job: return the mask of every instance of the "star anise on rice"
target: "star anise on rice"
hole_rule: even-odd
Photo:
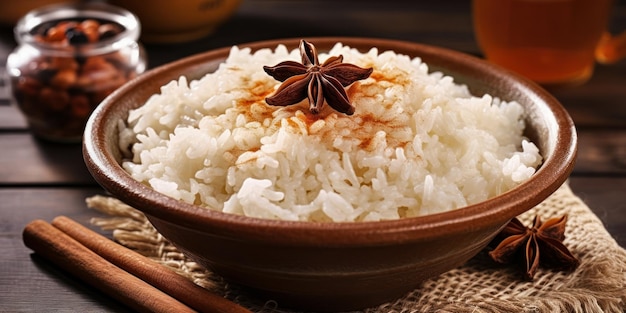
[[[349,63],[342,63],[343,59],[342,55],[329,57],[323,64],[319,64],[317,51],[314,45],[302,39],[299,46],[302,62],[284,61],[272,67],[264,66],[265,72],[277,80],[283,82],[272,96],[266,98],[267,104],[278,106],[286,106],[298,103],[308,97],[309,102],[309,110],[314,114],[319,113],[325,102],[335,110],[348,115],[353,115],[355,108],[351,103],[344,88],[357,81],[367,78],[373,72],[372,68],[365,69]]]
[[[506,264],[511,263],[517,260],[521,260],[525,269],[525,275],[528,279],[532,280],[541,261],[542,264],[549,265],[554,268],[572,270],[578,265],[578,260],[573,256],[566,246],[562,243],[565,238],[565,227],[567,219],[567,215],[563,215],[562,217],[549,219],[544,224],[539,216],[535,216],[532,227],[526,227],[516,218],[510,221],[500,233],[496,237],[493,242],[499,242],[496,248],[488,253],[495,262]]]

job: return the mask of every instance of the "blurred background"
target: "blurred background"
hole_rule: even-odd
[[[28,9],[41,6],[50,0],[1,0],[0,5],[0,250],[4,252],[0,260],[0,289],[0,312],[8,302],[18,311],[53,311],[69,307],[67,303],[96,311],[124,311],[93,290],[84,290],[84,284],[56,278],[56,270],[43,262],[32,262],[21,240],[22,227],[34,218],[51,219],[58,214],[66,214],[86,225],[95,213],[85,209],[84,198],[102,192],[84,166],[80,144],[65,145],[38,140],[31,136],[25,121],[12,100],[5,65],[9,54],[16,46],[13,30],[17,17]],[[483,58],[475,37],[471,11],[471,0],[424,1],[381,0],[241,0],[232,13],[215,27],[203,26],[210,32],[195,38],[172,38],[168,41],[149,40],[145,36],[140,39],[147,53],[148,68],[153,68],[195,54],[218,48],[267,39],[330,36],[374,37],[403,40],[448,48]],[[579,157],[570,181],[571,187],[593,210],[622,247],[626,247],[626,199],[624,195],[626,188],[626,59],[611,65],[597,64],[594,75],[582,86],[551,91],[570,113],[579,130]],[[608,29],[615,34],[626,30],[626,0],[615,0]],[[139,16],[143,9],[163,24],[175,15],[173,9],[166,13],[151,11],[163,6],[160,1],[137,1],[120,1],[129,6],[137,2],[143,7],[133,9]],[[162,0],[179,8],[199,7],[206,9],[223,4],[228,0]]]

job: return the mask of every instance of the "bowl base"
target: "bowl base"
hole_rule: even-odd
[[[256,298],[266,302],[270,301],[275,303],[278,309],[283,309],[300,310],[312,312],[347,312],[358,311],[379,306],[386,303],[400,299],[415,288],[408,290],[404,288],[396,290],[374,291],[368,295],[361,293],[352,295],[348,294],[342,294],[339,296],[317,296],[313,297],[306,295],[268,291],[240,285],[241,290]]]

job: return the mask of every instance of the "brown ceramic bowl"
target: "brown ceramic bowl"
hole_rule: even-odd
[[[566,180],[574,165],[577,138],[572,120],[556,99],[536,85],[477,58],[449,50],[407,42],[362,38],[310,38],[319,51],[327,50],[337,41],[364,51],[375,45],[381,51],[390,49],[413,57],[420,57],[434,70],[439,70],[455,77],[457,82],[464,83],[476,94],[490,93],[505,100],[516,99],[526,110],[527,135],[536,143],[545,159],[543,164],[531,179],[510,191],[484,202],[440,214],[382,222],[342,223],[293,222],[258,219],[212,211],[169,198],[134,180],[120,166],[117,127],[118,120],[126,118],[130,109],[140,106],[163,85],[181,75],[196,78],[215,69],[228,54],[229,48],[220,49],[193,56],[149,71],[112,94],[96,109],[87,126],[84,138],[84,155],[87,166],[97,181],[115,196],[145,213],[157,230],[188,256],[232,282],[250,287],[262,297],[278,300],[279,305],[311,310],[337,311],[369,307],[397,298],[419,286],[422,281],[461,265],[482,250],[509,220],[544,200]],[[254,50],[283,43],[296,49],[299,38],[243,44]]]
[[[191,41],[209,35],[235,14],[242,0],[188,0],[182,1],[160,0],[107,0],[112,4],[126,9],[136,14],[142,25],[141,41],[152,43],[173,43]]]

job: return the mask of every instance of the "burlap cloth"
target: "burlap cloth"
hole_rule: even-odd
[[[516,267],[496,265],[484,251],[464,265],[425,282],[422,286],[396,301],[362,311],[367,313],[380,312],[408,313],[417,312],[570,312],[626,312],[626,251],[616,243],[595,214],[564,184],[559,190],[541,204],[518,217],[524,224],[530,225],[534,216],[538,214],[544,220],[565,214],[569,216],[564,243],[581,262],[574,272],[558,272],[540,267],[533,281],[524,280]],[[255,312],[289,312],[273,301],[263,301],[224,281],[218,276],[202,268],[182,255],[151,226],[142,213],[112,198],[101,196],[95,196],[87,199],[87,205],[111,216],[93,219],[92,223],[104,229],[113,230],[113,238],[123,245],[171,267],[194,282],[242,305]]]

